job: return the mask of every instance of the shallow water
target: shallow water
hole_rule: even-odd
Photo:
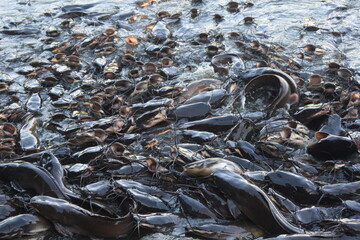
[[[231,14],[226,11],[227,0],[213,1],[205,1],[207,4],[192,4],[188,1],[164,1],[145,8],[138,8],[134,0],[114,1],[73,1],[69,0],[57,1],[43,1],[25,0],[17,1],[3,0],[0,4],[0,28],[29,28],[33,27],[43,32],[50,25],[55,25],[58,21],[54,17],[61,7],[67,5],[97,3],[93,8],[88,9],[94,16],[109,13],[113,13],[133,11],[150,15],[146,23],[154,20],[153,13],[163,10],[170,11],[181,11],[183,15],[190,15],[189,10],[194,7],[200,8],[200,15],[192,19],[191,17],[183,18],[180,27],[173,27],[173,36],[182,41],[193,40],[195,33],[208,32],[215,34],[239,31],[246,34],[250,37],[265,43],[279,44],[284,47],[286,52],[295,57],[300,48],[306,44],[313,44],[327,50],[327,54],[323,58],[323,62],[335,61],[355,70],[360,67],[359,52],[357,41],[360,35],[360,1],[353,0],[334,1],[330,0],[314,1],[310,0],[298,1],[274,1],[268,0],[254,1],[254,7],[241,8],[240,12]],[[0,50],[0,56],[4,59],[8,58],[7,54],[20,52],[33,51],[32,41],[26,38],[27,44],[22,44],[21,38],[17,41],[11,41],[14,37],[1,35]],[[119,34],[135,33],[140,36],[145,34],[146,30],[137,28],[132,31],[121,30]],[[243,17],[254,17],[255,24],[247,25],[243,23]],[[211,19],[213,14],[223,15],[224,21],[217,23]],[[314,32],[303,30],[308,26],[315,26],[320,29]],[[232,50],[236,46],[226,45],[226,50]],[[309,71],[317,68],[308,63]],[[101,31],[106,26],[99,26],[97,31]],[[29,39],[40,39],[38,35]],[[45,14],[51,14],[53,17],[46,17]],[[88,28],[84,32],[93,30]],[[335,34],[340,36],[334,36],[331,32]]]

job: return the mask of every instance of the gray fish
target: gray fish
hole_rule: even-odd
[[[29,119],[25,122],[25,123],[20,130],[20,139],[19,143],[22,150],[27,152],[36,151],[39,149],[40,141],[37,135],[37,129],[39,124],[39,120],[37,118],[33,117]]]
[[[152,35],[155,41],[160,42],[165,41],[171,34],[170,30],[167,27],[163,22],[159,22],[153,27],[152,31]]]
[[[56,181],[50,173],[44,169],[36,166],[30,163],[7,163],[3,164],[0,164],[0,180],[7,181],[15,183],[18,186],[25,189],[30,189],[34,190],[38,194],[47,195],[65,199],[68,198],[64,192],[64,190],[58,185]]]
[[[96,214],[78,206],[68,202],[68,201],[47,196],[36,196],[31,199],[30,204],[38,212],[54,223],[58,231],[66,235],[71,235],[72,233],[76,233],[87,236],[105,238],[117,238],[128,235],[134,228],[134,221],[132,215],[129,213],[122,217],[116,218],[112,218]]]
[[[38,215],[28,214],[21,214],[16,216],[10,217],[0,222],[0,239],[8,239],[12,238],[25,236],[30,235],[35,235],[46,230],[50,229],[50,224],[42,217]]]
[[[304,231],[288,222],[269,198],[260,188],[250,183],[238,174],[225,170],[216,170],[213,175],[213,179],[219,188],[224,192],[227,197],[237,203],[238,206],[242,213],[258,226],[268,233],[274,234],[297,233],[304,233]]]

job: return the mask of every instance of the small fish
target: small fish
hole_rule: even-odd
[[[29,119],[25,122],[25,123],[20,130],[20,139],[19,143],[22,150],[28,152],[35,151],[39,150],[40,145],[40,141],[37,135],[37,129],[39,124],[39,120],[37,118],[33,117]]]
[[[155,24],[155,25],[152,29],[152,36],[156,42],[162,42],[166,40],[166,39],[170,37],[171,33],[169,29],[167,28],[166,24],[162,23],[163,22],[159,22]]]

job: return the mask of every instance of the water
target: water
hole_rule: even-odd
[[[157,2],[147,8],[139,8],[132,0],[114,1],[73,1],[69,0],[57,1],[46,1],[24,0],[19,1],[3,0],[0,4],[0,28],[8,27],[13,28],[35,27],[43,32],[50,23],[56,25],[59,21],[54,17],[61,7],[71,4],[78,4],[99,3],[88,11],[99,14],[120,12],[124,10],[129,11],[133,10],[137,13],[148,15],[147,23],[154,20],[154,13],[164,9],[169,12],[176,11],[181,11],[183,15],[188,17],[183,17],[181,26],[173,32],[174,37],[185,41],[193,38],[196,33],[201,32],[221,33],[225,34],[232,31],[238,31],[245,33],[261,42],[279,44],[285,48],[286,52],[295,55],[305,43],[323,47],[328,53],[324,58],[324,62],[332,60],[354,69],[359,68],[359,50],[356,43],[360,35],[359,19],[360,15],[360,3],[356,0],[350,0],[336,1],[332,0],[320,1],[274,1],[268,0],[254,1],[254,7],[241,8],[239,13],[229,14],[226,10],[227,0],[213,1],[203,1],[207,4],[192,4],[188,1],[170,1]],[[14,52],[13,48],[24,51],[26,47],[14,40],[10,45],[6,40],[14,37],[2,36],[0,44],[2,57],[7,52]],[[190,18],[189,10],[194,7],[200,8],[200,15],[194,19]],[[248,16],[253,17],[256,23],[249,26],[243,24],[243,18]],[[211,17],[216,13],[223,15],[224,21],[217,24]],[[319,30],[315,32],[307,32],[303,30],[307,26],[317,26]],[[129,31],[138,35],[145,35],[145,28]],[[330,32],[342,34],[341,36],[333,36]],[[229,50],[234,47],[230,45],[225,47]],[[43,16],[50,13],[51,17]],[[99,26],[100,32],[104,26]]]

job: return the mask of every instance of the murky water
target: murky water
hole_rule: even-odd
[[[230,35],[237,33],[239,39],[255,40],[267,45],[277,47],[285,58],[284,63],[288,64],[290,60],[302,67],[302,72],[321,73],[329,62],[335,62],[350,69],[354,74],[355,81],[360,81],[360,0],[304,0],[300,1],[280,0],[253,0],[253,6],[242,0],[239,11],[232,13],[227,10],[228,0],[203,0],[203,3],[193,3],[189,0],[178,1],[174,0],[162,1],[155,1],[149,6],[142,8],[137,5],[135,0],[90,1],[76,0],[38,0],[0,0],[0,31],[9,30],[25,30],[25,34],[12,34],[0,33],[0,81],[9,83],[12,95],[1,94],[0,110],[5,109],[13,96],[19,97],[18,106],[24,107],[31,94],[24,86],[29,82],[25,75],[32,72],[30,64],[39,60],[49,59],[52,55],[50,51],[44,51],[51,46],[70,39],[71,34],[78,33],[94,36],[103,32],[106,28],[113,27],[117,29],[116,52],[106,57],[108,61],[123,53],[125,49],[133,51],[137,60],[148,60],[144,49],[151,44],[145,40],[135,47],[126,45],[124,38],[132,34],[140,39],[147,39],[150,31],[145,27],[157,21],[155,14],[165,10],[172,14],[181,14],[181,23],[170,23],[171,38],[178,43],[171,57],[180,71],[177,81],[189,81],[204,78],[214,78],[218,77],[209,63],[209,57],[206,53],[205,46],[212,44],[228,52],[240,52],[239,47]],[[43,104],[38,110],[41,114],[42,126],[38,129],[42,149],[53,148],[67,140],[62,136],[46,128],[47,119],[58,109],[51,105],[46,91],[41,93]],[[312,44],[323,51],[314,59],[303,60],[297,57],[307,44]],[[60,16],[66,12],[63,6],[80,4],[80,9],[85,16],[81,17],[65,18]],[[80,81],[65,87],[63,95],[72,99],[77,89],[81,87],[82,82]],[[61,33],[49,43],[47,33],[53,26]],[[74,27],[69,29],[59,27],[66,19],[73,21]],[[90,64],[99,56],[95,54],[88,54],[82,59]],[[208,33],[208,41],[198,44],[200,33]],[[245,62],[246,68],[253,68],[257,62],[250,60]],[[199,16],[191,17],[190,11],[193,7],[199,10]],[[243,21],[248,17],[253,18],[253,23],[247,24]],[[133,23],[128,21],[129,16],[138,16]],[[189,66],[196,70],[186,72]],[[215,21],[216,13],[221,20]],[[127,76],[128,72],[124,72],[122,77]],[[81,8],[86,4],[90,4],[85,8]],[[156,234],[153,239],[160,237]]]

